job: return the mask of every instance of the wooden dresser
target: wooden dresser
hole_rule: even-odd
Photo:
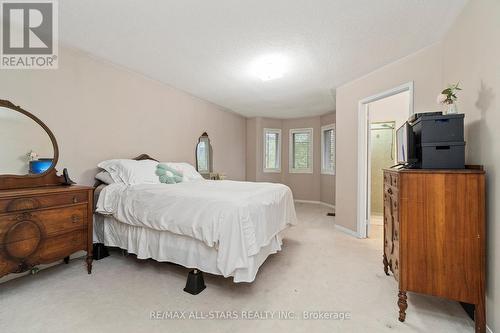
[[[64,186],[63,185],[20,189],[0,190],[0,277],[10,273],[18,273],[26,271],[40,264],[48,264],[63,259],[67,263],[70,255],[78,251],[83,250],[87,252],[87,270],[90,275],[92,266],[92,214],[93,188],[81,186]]]
[[[399,320],[404,322],[406,315],[408,291],[442,297],[475,305],[475,322],[476,332],[485,333],[485,171],[472,169],[456,170],[384,170],[384,255],[383,260],[385,273],[389,276],[389,269],[399,284],[398,302],[399,308]]]

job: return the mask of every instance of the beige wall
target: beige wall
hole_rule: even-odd
[[[383,122],[394,121],[396,124],[396,129],[400,127],[403,123],[407,121],[409,114],[410,93],[407,91],[370,103],[369,104],[369,118],[371,123],[378,122]]]
[[[500,206],[498,200],[500,157],[500,132],[498,128],[500,121],[500,45],[497,41],[500,35],[500,2],[493,0],[475,0],[469,2],[442,42],[380,69],[366,76],[337,89],[337,167],[338,178],[336,187],[337,199],[337,217],[336,222],[352,230],[356,230],[357,160],[357,109],[359,100],[412,80],[415,82],[415,112],[439,110],[435,100],[439,92],[449,83],[455,83],[459,81],[464,89],[459,95],[459,111],[466,114],[466,163],[471,164],[484,164],[487,172],[487,245],[487,322],[493,332],[500,331],[500,316],[494,314],[500,313],[500,265],[498,264],[500,256],[500,230],[498,223]]]
[[[329,175],[321,175],[321,152],[320,133],[322,125],[330,124],[335,122],[335,114],[332,113],[321,116],[291,119],[280,119],[264,118],[260,117],[247,119],[247,158],[246,162],[247,176],[247,180],[251,181],[272,182],[277,182],[286,184],[291,188],[295,199],[301,200],[320,201],[331,204],[335,204],[335,176]],[[293,174],[289,173],[289,131],[294,128],[313,128],[314,143],[313,144],[313,174]],[[267,173],[263,172],[263,132],[265,128],[282,129],[281,162],[281,173]]]
[[[230,179],[245,180],[245,153],[246,119],[240,116],[166,85],[103,61],[90,57],[79,51],[61,48],[59,70],[3,70],[0,76],[1,99],[7,99],[33,113],[45,122],[57,138],[60,150],[59,171],[66,167],[76,182],[92,185],[98,161],[111,158],[131,158],[143,152],[164,161],[185,161],[195,164],[195,147],[199,136],[205,131],[209,134],[214,152],[214,171],[226,173]]]
[[[246,181],[257,181],[257,167],[256,163],[257,153],[257,123],[256,118],[250,118],[246,120]]]
[[[43,128],[30,118],[22,114],[7,108],[0,107],[0,174],[8,174],[25,175],[29,173],[29,163],[27,155],[30,151],[36,152],[39,158],[54,158],[54,149],[50,138]]]
[[[487,320],[490,329],[494,332],[500,332],[500,229],[499,225],[500,211],[500,133],[499,129],[500,119],[500,1],[496,0],[471,0],[444,40],[443,64],[444,84],[459,82],[464,89],[459,95],[459,112],[465,113],[466,128],[467,154],[466,162],[470,164],[483,164],[487,172]]]
[[[436,104],[436,96],[442,89],[442,48],[440,44],[436,44],[390,65],[384,67],[363,77],[338,88],[337,93],[336,119],[337,123],[337,151],[336,204],[336,223],[349,229],[356,230],[357,216],[357,188],[358,124],[358,104],[360,100],[388,90],[407,82],[414,81],[414,104],[415,112],[420,112],[437,110],[440,108]]]

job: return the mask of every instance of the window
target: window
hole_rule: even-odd
[[[290,129],[290,141],[289,172],[292,173],[313,173],[313,128],[305,128],[303,129]]]
[[[264,128],[264,154],[263,158],[264,164],[263,171],[271,173],[272,172],[281,172],[281,129],[272,129]]]
[[[322,153],[321,158],[321,173],[324,174],[335,175],[335,124],[330,125],[324,126],[321,129],[321,149]]]

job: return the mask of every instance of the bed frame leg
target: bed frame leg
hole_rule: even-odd
[[[107,247],[102,243],[97,243],[93,244],[93,260],[99,260],[109,256],[109,253]]]
[[[196,295],[203,291],[206,287],[204,281],[203,274],[200,270],[194,269],[188,273],[186,284],[184,291],[193,295]]]

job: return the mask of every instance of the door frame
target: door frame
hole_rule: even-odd
[[[396,87],[368,97],[359,101],[358,106],[358,174],[357,209],[357,232],[360,238],[367,238],[369,225],[370,211],[370,179],[371,175],[370,166],[370,133],[369,104],[376,101],[404,92],[409,91],[409,116],[414,115],[414,82],[411,81]]]

